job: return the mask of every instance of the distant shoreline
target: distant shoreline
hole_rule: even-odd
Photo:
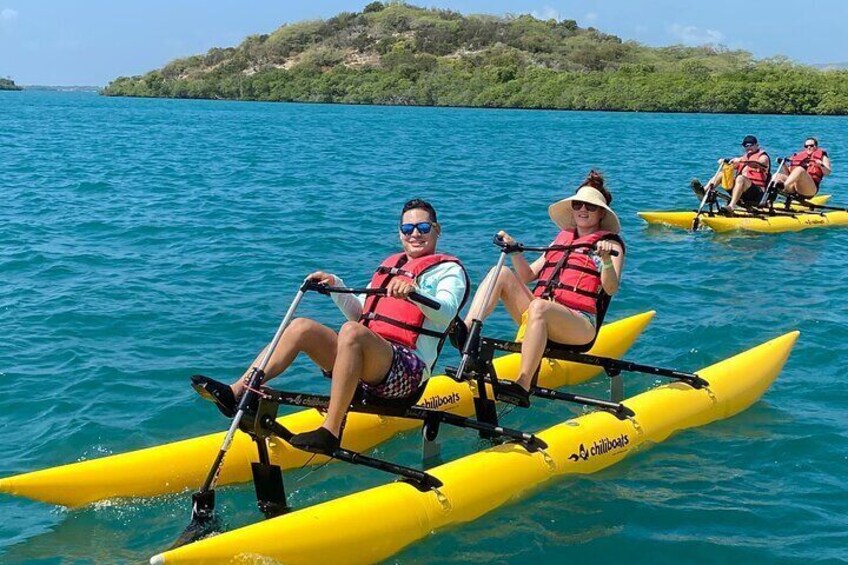
[[[45,91],[68,92],[91,92],[98,93],[104,88],[97,86],[86,86],[82,85],[76,86],[63,86],[41,85],[21,85],[22,90]]]
[[[770,111],[754,112],[723,110],[710,111],[702,110],[651,109],[651,110],[619,108],[580,108],[504,106],[397,103],[338,101],[293,100],[268,100],[241,98],[228,98],[218,97],[210,98],[163,96],[144,96],[98,92],[102,96],[114,98],[171,100],[255,103],[319,105],[369,107],[468,109],[491,111],[532,111],[606,113],[663,114],[680,115],[684,114],[699,115],[773,116],[797,116],[827,118],[845,117],[848,113],[831,113],[827,114],[786,112],[782,113]]]
[[[651,47],[591,28],[581,28],[575,20],[539,19],[531,15],[464,15],[456,11],[389,2],[370,2],[362,12],[343,12],[325,20],[312,20],[284,25],[269,34],[250,35],[237,47],[214,47],[206,53],[178,59],[143,75],[118,77],[101,91],[103,95],[154,98],[243,100],[400,106],[576,110],[587,111],[809,115],[848,115],[848,70],[821,70],[780,57],[758,60],[749,52],[712,45]]]

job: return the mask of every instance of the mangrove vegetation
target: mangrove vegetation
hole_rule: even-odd
[[[116,78],[104,91],[106,95],[129,96],[373,104],[532,108],[587,110],[813,114],[848,114],[848,70],[819,70],[780,58],[757,60],[750,53],[711,45],[698,47],[676,46],[653,48],[590,28],[580,28],[575,20],[542,20],[529,15],[464,15],[447,9],[427,9],[401,3],[371,2],[359,13],[344,12],[328,19],[283,25],[272,33],[249,36],[237,47],[213,48],[206,53],[177,60],[141,76]]]

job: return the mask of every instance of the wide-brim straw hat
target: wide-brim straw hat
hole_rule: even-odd
[[[600,223],[599,229],[617,234],[620,232],[620,223],[618,217],[611,208],[607,205],[606,200],[602,193],[593,187],[587,185],[582,187],[572,196],[559,201],[549,206],[549,215],[555,224],[562,229],[571,229],[576,227],[572,212],[571,201],[580,201],[596,205],[604,209],[606,213]]]

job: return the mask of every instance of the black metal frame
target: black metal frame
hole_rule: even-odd
[[[251,463],[258,507],[266,517],[274,517],[289,511],[286,500],[284,483],[280,466],[271,464],[266,441],[269,436],[276,436],[287,442],[295,435],[276,420],[278,408],[280,404],[324,410],[328,408],[330,397],[326,395],[284,391],[263,387],[258,392],[259,399],[254,408],[251,421],[242,421],[241,429],[253,439],[257,446],[259,462]],[[399,401],[389,400],[366,394],[360,387],[348,411],[423,421],[423,437],[426,442],[435,441],[441,424],[477,430],[480,436],[518,444],[531,453],[547,448],[547,444],[533,434],[484,422],[443,411],[425,408],[415,404],[423,394],[423,387],[417,395]],[[368,456],[358,452],[338,447],[331,453],[319,453],[334,459],[382,471],[396,475],[422,492],[439,488],[443,483],[427,472]]]
[[[708,217],[713,217],[719,214],[720,207],[718,201],[722,196],[714,186],[712,189],[712,193],[707,199],[707,210],[703,210],[699,213]],[[698,212],[697,208],[694,210],[697,214]]]
[[[799,198],[789,195],[784,195],[783,209],[776,209],[775,204],[779,193],[776,192],[774,184],[774,176],[773,174],[757,205],[741,201],[738,203],[752,218],[766,220],[770,217],[782,216],[795,218],[798,214],[790,209],[793,200],[809,209],[801,213],[825,215],[823,211],[817,211],[816,208],[822,208],[822,206],[809,203],[806,198]],[[712,193],[707,199],[707,210],[702,210],[699,214],[711,217],[723,216],[718,201],[720,197],[729,201],[729,197],[719,193],[717,187],[712,187]],[[782,166],[784,160],[779,160],[778,169]],[[770,198],[771,193],[775,193],[775,198]],[[698,209],[692,211],[698,212]]]
[[[474,400],[476,419],[416,405],[424,391],[423,385],[416,394],[401,400],[389,400],[367,394],[360,386],[347,412],[357,412],[422,421],[426,455],[427,442],[435,442],[441,423],[476,430],[481,438],[517,443],[531,453],[546,449],[547,445],[533,434],[499,425],[495,404],[500,384],[493,363],[495,350],[517,353],[521,351],[521,343],[481,337],[482,322],[474,320],[462,349],[462,362],[454,378],[476,381],[476,393]],[[239,406],[238,426],[257,444],[258,461],[251,465],[259,510],[269,518],[289,511],[281,468],[271,463],[267,443],[268,437],[275,436],[289,443],[294,434],[276,420],[280,404],[327,410],[330,400],[328,395],[282,391],[260,386],[265,374],[258,367],[251,376],[249,387]],[[584,353],[592,347],[594,340],[579,347],[549,343],[544,352],[543,358],[564,360],[602,367],[612,379],[617,379],[622,371],[642,372],[686,382],[695,388],[701,388],[709,384],[695,374],[638,364]],[[360,453],[339,447],[324,456],[394,474],[423,492],[442,487],[442,482],[427,472],[364,455]],[[606,410],[622,420],[632,417],[636,414],[621,403],[556,391],[536,386],[538,366],[531,391],[537,397],[573,402]],[[209,520],[214,509],[214,489],[202,488],[193,498],[192,524]],[[321,292],[356,292],[352,289],[325,287],[306,281],[301,288],[301,293],[312,289]],[[220,463],[227,448],[223,448],[210,471],[211,485],[220,470]],[[598,313],[598,326],[602,323],[609,301],[607,296],[601,303]],[[519,245],[510,246],[500,243],[504,254],[527,248]],[[492,387],[495,398],[488,398],[487,385]],[[413,297],[421,302],[426,297]]]
[[[498,388],[509,381],[499,380],[493,363],[495,350],[513,353],[520,353],[522,344],[518,342],[483,337],[472,360],[461,374],[457,376],[457,371],[448,371],[455,378],[473,380],[476,384],[478,395],[475,399],[475,407],[478,420],[497,426],[497,413],[494,407],[494,402],[498,397]],[[611,379],[618,379],[623,371],[643,373],[685,382],[694,388],[699,389],[710,386],[708,382],[696,374],[585,353],[586,346],[570,346],[549,342],[543,353],[543,358],[561,360],[601,367]],[[533,396],[554,400],[567,401],[604,410],[623,420],[636,415],[632,410],[620,402],[621,397],[608,400],[566,393],[536,386],[539,368],[537,368],[530,391]],[[491,386],[496,399],[488,399],[486,385]],[[481,437],[488,437],[481,433]]]

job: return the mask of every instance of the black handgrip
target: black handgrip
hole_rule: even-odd
[[[414,292],[409,295],[409,299],[415,302],[417,302],[434,310],[440,310],[441,306],[439,302],[415,292]]]
[[[568,251],[590,247],[594,250],[594,246],[589,244],[563,245],[558,245],[543,247],[526,246],[520,243],[516,243],[511,245],[505,243],[501,237],[497,235],[493,239],[494,244],[502,248],[503,253],[508,253],[528,251],[538,252],[559,251]],[[616,250],[610,250],[610,256],[617,256],[621,254]]]
[[[325,284],[321,283],[314,279],[307,279],[302,283],[300,290],[304,291],[315,291],[321,294],[329,295],[331,287]]]
[[[497,246],[501,248],[502,252],[507,254],[512,253],[523,252],[525,249],[523,244],[517,242],[512,244],[506,243],[502,237],[498,234],[496,234],[493,239],[493,243]]]

